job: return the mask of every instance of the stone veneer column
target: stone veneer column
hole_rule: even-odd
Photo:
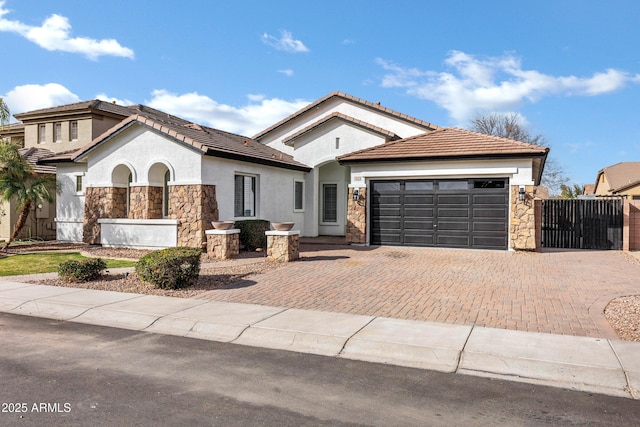
[[[162,219],[162,205],[163,187],[144,186],[132,186],[130,189],[130,200],[129,219]]]
[[[519,200],[519,185],[511,185],[511,191],[510,228],[511,245],[512,249],[533,251],[538,249],[536,242],[539,240],[536,235],[536,222],[534,202],[534,194],[535,186],[525,186],[525,201]]]
[[[218,210],[216,196],[215,186],[211,185],[174,185],[169,187],[169,219],[177,219],[181,222],[178,227],[178,246],[182,246],[199,247],[206,250],[206,242],[205,230],[210,227],[210,222],[218,219]]]
[[[360,200],[354,201],[352,196],[353,194],[354,188],[349,188],[348,194],[347,213],[346,238],[346,243],[366,243],[366,188],[358,188],[360,194],[359,199]]]
[[[299,259],[299,231],[266,231],[265,233],[267,237],[267,260],[278,262],[290,262]]]
[[[83,226],[83,242],[90,244],[100,244],[100,226],[97,219],[104,218],[126,218],[127,196],[127,189],[116,187],[87,187],[85,193],[85,200]]]
[[[214,258],[222,260],[230,259],[238,255],[239,255],[239,237],[240,229],[220,230],[211,229],[205,231],[207,239],[207,253],[213,256]]]

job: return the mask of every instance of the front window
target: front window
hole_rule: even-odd
[[[322,215],[322,222],[333,223],[337,222],[337,184],[323,184],[322,189],[323,204]]]
[[[70,122],[69,133],[69,137],[70,141],[74,141],[78,140],[78,122],[76,121],[72,121]]]
[[[234,202],[234,215],[237,217],[252,217],[256,216],[256,176],[240,175],[235,175]]]
[[[38,141],[41,145],[42,144],[46,142],[46,125],[44,124],[40,124],[38,127]]]
[[[303,211],[304,209],[304,181],[294,181],[294,211]]]
[[[83,189],[82,188],[83,183],[83,179],[82,175],[77,175],[76,178],[76,193],[82,193]]]
[[[163,214],[162,214],[165,218],[169,216],[169,192],[168,183],[170,179],[170,172],[168,169],[165,173],[164,177],[163,192]]]
[[[62,124],[60,123],[55,123],[54,126],[54,142],[58,143],[62,142]]]

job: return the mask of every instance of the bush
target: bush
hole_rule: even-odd
[[[100,277],[103,271],[107,268],[106,262],[99,258],[90,258],[92,259],[79,260],[72,260],[64,262],[59,265],[58,271],[59,277],[68,282],[85,282],[94,280]]]
[[[156,288],[165,289],[177,289],[196,284],[200,270],[200,263],[201,249],[188,247],[175,247],[152,252],[142,257],[136,265],[135,270],[139,277],[144,281],[154,284]]]
[[[235,223],[236,228],[240,229],[240,234],[239,238],[240,242],[244,246],[246,250],[253,250],[260,248],[266,250],[267,242],[265,232],[270,230],[270,222],[266,220],[242,220]]]

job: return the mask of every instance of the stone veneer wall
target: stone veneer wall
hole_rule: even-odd
[[[163,187],[143,186],[132,186],[130,189],[130,202],[129,219],[161,219],[162,215]]]
[[[83,242],[90,244],[100,244],[100,226],[97,220],[101,218],[126,218],[127,196],[127,189],[115,187],[87,187],[85,193],[85,201],[83,227]]]
[[[360,200],[354,201],[352,198],[354,188],[349,188],[348,194],[347,213],[346,240],[347,243],[366,243],[366,188],[359,188],[360,196]]]
[[[205,230],[211,227],[209,222],[218,220],[218,210],[215,186],[211,185],[175,185],[169,187],[169,218],[181,220],[178,229],[178,246],[182,246],[199,247],[206,250],[206,242]]]
[[[220,260],[227,260],[239,255],[239,233],[235,233],[233,234],[207,234],[207,253]]]
[[[267,235],[267,260],[277,262],[290,262],[299,259],[299,234],[294,234],[292,235]]]
[[[538,241],[536,233],[536,219],[534,203],[534,194],[535,186],[525,186],[526,197],[524,201],[519,201],[519,186],[513,185],[511,189],[510,231],[511,243],[512,249],[519,250],[527,250],[532,251],[540,249],[536,243]]]

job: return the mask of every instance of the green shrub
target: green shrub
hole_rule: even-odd
[[[94,280],[100,277],[103,271],[107,268],[106,262],[99,258],[88,258],[90,259],[78,260],[72,260],[61,263],[58,268],[59,277],[68,282],[85,282]]]
[[[167,289],[177,289],[196,284],[200,270],[200,263],[201,249],[188,247],[175,247],[152,252],[142,257],[136,265],[135,270],[139,277],[144,281],[154,284],[156,288]]]
[[[240,242],[244,246],[246,250],[253,250],[260,248],[266,250],[267,242],[265,232],[270,230],[270,222],[266,220],[244,220],[235,222],[235,227],[241,230],[239,238]]]

